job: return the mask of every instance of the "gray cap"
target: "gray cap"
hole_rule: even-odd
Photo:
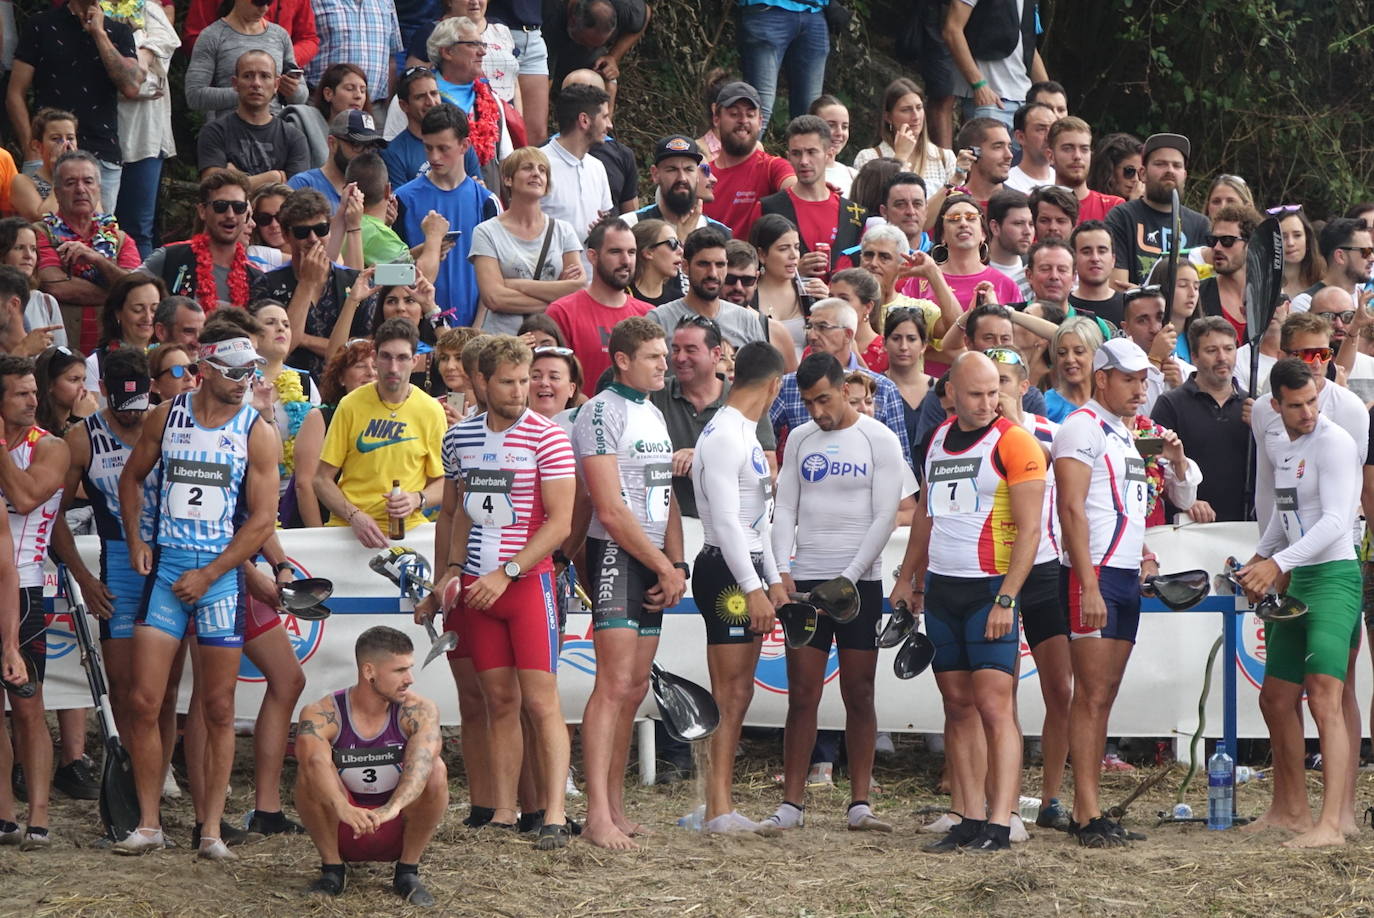
[[[716,97],[716,105],[723,108],[728,107],[744,99],[750,102],[757,108],[762,108],[761,99],[756,89],[748,83],[743,81],[734,81],[723,86]]]
[[[1187,137],[1179,134],[1167,133],[1158,133],[1150,136],[1144,143],[1142,153],[1142,163],[1148,162],[1152,151],[1163,148],[1175,149],[1182,153],[1185,163],[1191,158],[1191,144]]]

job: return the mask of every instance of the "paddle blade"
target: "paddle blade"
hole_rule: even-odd
[[[1160,575],[1152,578],[1149,585],[1152,593],[1167,607],[1175,611],[1182,611],[1192,608],[1202,601],[1210,592],[1211,579],[1205,570],[1190,570],[1174,574]]]
[[[295,618],[308,621],[320,621],[330,617],[333,611],[323,604],[319,604],[306,608],[293,610],[291,613]]]
[[[121,840],[139,827],[141,815],[130,757],[117,736],[112,736],[107,740],[104,755],[99,803],[101,817],[109,835],[115,841]]]
[[[665,727],[669,735],[681,742],[692,742],[709,737],[719,725],[720,716],[718,706],[708,690],[695,683],[664,670],[655,661],[651,666],[651,687]]]
[[[1274,314],[1282,291],[1283,275],[1283,243],[1278,218],[1270,216],[1260,223],[1252,233],[1247,243],[1245,288],[1244,293],[1247,323],[1246,336],[1253,349],[1263,336]]]
[[[422,665],[422,669],[426,667],[432,662],[457,647],[458,643],[458,634],[447,631],[442,633],[431,646]]]
[[[777,616],[783,627],[785,643],[789,649],[797,649],[807,645],[816,631],[817,611],[815,607],[803,602],[790,602],[778,608]]]
[[[331,598],[334,587],[332,581],[325,578],[308,578],[280,586],[279,593],[282,605],[286,610],[295,613],[318,606]]]
[[[912,631],[894,658],[894,674],[900,679],[906,680],[916,677],[927,669],[933,661],[935,654],[935,645],[922,631]]]
[[[902,643],[913,630],[915,622],[907,603],[901,601],[894,607],[893,612],[886,623],[880,629],[877,640],[878,646],[883,649],[889,649]]]
[[[824,582],[811,591],[807,598],[809,602],[813,604],[839,623],[848,623],[858,616],[859,609],[859,596],[855,583],[842,575]]]

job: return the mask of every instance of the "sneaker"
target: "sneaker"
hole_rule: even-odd
[[[1053,829],[1059,831],[1068,831],[1071,822],[1069,813],[1058,798],[1052,798],[1048,805],[1041,808],[1035,820],[1036,827]]]
[[[1107,819],[1111,825],[1115,834],[1127,841],[1143,841],[1147,840],[1147,836],[1142,833],[1133,831],[1125,828],[1119,820],[1113,820]]]
[[[247,824],[246,835],[260,835],[264,837],[279,834],[305,834],[306,830],[301,824],[288,818],[281,812],[269,813],[262,811],[254,810]]]
[[[91,759],[85,755],[55,769],[52,786],[69,797],[82,800],[98,800],[100,793],[100,781]]]
[[[152,829],[147,827],[137,829],[130,833],[123,839],[112,846],[112,850],[117,854],[132,856],[143,855],[151,851],[160,850],[164,848],[164,836],[161,828]]]
[[[990,853],[1008,850],[1012,847],[1009,837],[1009,827],[1001,826],[987,823],[975,838],[959,849],[969,853]]]
[[[919,832],[929,834],[943,834],[948,832],[961,823],[962,818],[953,813],[947,812],[932,822],[922,827]]]
[[[827,762],[818,762],[812,766],[807,778],[807,786],[833,786],[833,763]]]
[[[0,820],[0,846],[16,846],[20,844],[23,834],[19,825],[15,823],[3,820]]]
[[[945,853],[964,847],[974,841],[983,830],[986,824],[983,820],[965,819],[948,831],[944,837],[938,841],[924,846],[925,851],[935,853]]]
[[[166,773],[162,790],[161,795],[164,800],[176,800],[182,798],[182,791],[176,780],[174,772],[171,766],[169,766]]]
[[[804,810],[788,802],[783,802],[774,813],[764,819],[760,825],[780,831],[804,827]]]
[[[47,828],[28,827],[19,845],[20,851],[31,851],[45,849],[51,847],[52,841]]]
[[[572,797],[578,797],[582,796],[582,791],[577,787],[572,770],[570,769],[567,776],[565,786],[565,796]]]
[[[1115,753],[1109,753],[1103,756],[1102,765],[1103,772],[1132,772],[1136,770],[1132,765],[1120,758],[1119,754]]]
[[[1127,845],[1127,840],[1116,832],[1114,825],[1102,815],[1092,819],[1085,825],[1079,826],[1071,822],[1071,831],[1076,837],[1080,846],[1091,848],[1104,848],[1123,847]]]
[[[403,873],[395,876],[393,880],[393,890],[409,904],[413,906],[426,908],[433,907],[436,903],[434,898],[424,885],[417,873]]]
[[[215,861],[221,861],[237,859],[237,855],[231,851],[224,841],[219,838],[202,837],[199,841],[197,852],[197,858]]]
[[[307,894],[336,897],[342,894],[347,885],[346,872],[342,870],[335,872],[322,869],[320,875],[310,883],[306,890]]]
[[[1020,844],[1030,841],[1030,836],[1022,818],[1019,813],[1013,813],[1010,818],[1009,831],[1009,839],[1012,844]]]

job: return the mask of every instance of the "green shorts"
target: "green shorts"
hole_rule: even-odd
[[[1356,628],[1360,616],[1362,589],[1359,563],[1354,560],[1341,560],[1293,569],[1288,594],[1306,603],[1310,609],[1307,614],[1291,621],[1267,623],[1265,629],[1266,664],[1265,676],[1301,685],[1307,675],[1327,675],[1344,681],[1347,675],[1352,629]]]

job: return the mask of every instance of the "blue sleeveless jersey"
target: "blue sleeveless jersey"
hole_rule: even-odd
[[[121,520],[118,487],[122,471],[132,450],[118,437],[105,420],[101,411],[86,417],[83,422],[90,443],[90,462],[82,477],[86,493],[92,505],[96,530],[102,541],[124,541],[125,536]],[[140,537],[150,543],[153,538],[153,521],[155,517],[159,475],[155,470],[144,483],[142,517],[140,521]]]
[[[259,414],[252,406],[244,405],[223,427],[205,428],[195,419],[190,392],[175,397],[162,433],[162,457],[157,539],[158,547],[201,552],[225,550],[247,513],[244,483],[247,471],[249,433]]]

